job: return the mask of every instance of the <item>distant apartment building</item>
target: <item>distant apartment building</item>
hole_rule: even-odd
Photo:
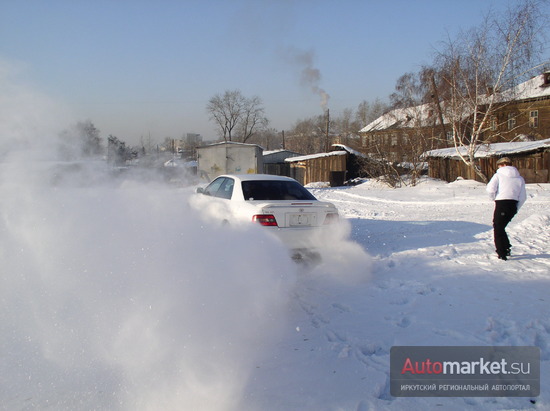
[[[166,138],[164,145],[164,150],[182,155],[189,156],[194,154],[197,146],[202,145],[202,137],[200,134],[192,133],[187,133],[185,137],[180,139]]]
[[[201,135],[200,134],[192,133],[187,133],[186,136],[186,143],[188,147],[196,147],[202,145],[203,140]]]

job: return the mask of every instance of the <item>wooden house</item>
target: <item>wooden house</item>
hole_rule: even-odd
[[[497,171],[496,161],[500,158],[505,156],[510,158],[527,183],[550,183],[550,139],[544,140],[501,143],[480,146],[475,155],[479,166],[483,173],[489,178]],[[425,158],[429,166],[428,176],[450,182],[460,177],[468,179],[482,180],[460,158],[455,148],[450,148],[433,150],[425,153]]]
[[[360,130],[362,151],[374,158],[378,158],[393,162],[414,161],[415,156],[420,156],[423,152],[434,149],[448,146],[453,142],[445,128],[445,120],[441,121],[438,111],[433,104],[425,104],[417,106],[393,110],[378,118]]]
[[[495,113],[491,118],[487,130],[484,134],[484,139],[488,142],[501,142],[514,141],[519,139],[538,140],[550,138],[550,71],[534,77],[503,93],[497,100]]]
[[[431,103],[390,111],[369,124],[359,131],[362,141],[362,150],[372,157],[383,157],[386,161],[401,162],[409,161],[426,151],[453,146],[452,129],[449,120],[445,117],[446,102],[442,101],[439,105]],[[550,137],[550,72],[545,72],[497,95],[486,95],[482,97],[486,103],[478,107],[481,114],[491,100],[493,104],[492,113],[487,124],[483,124],[484,130],[480,143],[510,142],[520,140],[542,140]],[[468,127],[471,120],[471,113],[464,113],[464,126]]]

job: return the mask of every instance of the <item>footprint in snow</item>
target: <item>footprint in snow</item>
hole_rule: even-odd
[[[410,301],[408,297],[404,296],[403,297],[394,299],[395,300],[390,301],[390,304],[395,305],[405,305],[409,303]]]
[[[410,326],[411,322],[410,318],[406,317],[402,317],[396,324],[396,325],[402,328],[406,328]]]
[[[333,303],[332,306],[333,308],[342,313],[349,312],[351,311],[351,308],[349,306],[339,303]]]
[[[399,318],[391,317],[385,317],[386,320],[391,322],[392,324],[401,328],[405,328],[409,327],[412,322],[410,318],[408,316],[405,316],[401,317],[397,317]]]

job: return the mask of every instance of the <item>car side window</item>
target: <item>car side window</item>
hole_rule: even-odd
[[[225,178],[217,178],[208,185],[204,190],[204,194],[212,196],[217,196],[217,194],[216,194],[220,187],[223,182],[224,182]]]
[[[219,197],[227,199],[231,199],[233,191],[234,184],[234,180],[230,178],[225,178],[220,187],[218,191],[216,196]]]
[[[234,180],[230,178],[224,177],[219,177],[207,186],[204,191],[204,194],[220,198],[229,199],[231,198],[233,191],[234,184]]]

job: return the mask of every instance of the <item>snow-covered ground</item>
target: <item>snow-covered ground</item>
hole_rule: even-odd
[[[550,185],[528,185],[528,201],[507,229],[513,244],[513,257],[507,262],[496,259],[492,240],[492,204],[487,198],[484,184],[463,180],[449,184],[439,181],[427,180],[415,187],[391,189],[371,181],[355,187],[311,190],[318,198],[334,202],[351,225],[351,239],[361,245],[371,257],[364,267],[370,274],[369,281],[349,283],[334,281],[342,272],[335,270],[331,281],[316,275],[316,270],[300,276],[293,294],[291,318],[294,326],[257,369],[248,391],[250,398],[258,398],[255,409],[286,410],[377,410],[550,409],[548,381],[550,374],[550,324],[548,291],[550,284]],[[483,346],[538,346],[541,350],[541,395],[537,398],[393,398],[389,392],[389,355],[391,347],[400,345]]]
[[[45,163],[21,169],[21,162],[13,159],[0,165],[0,410],[314,410],[377,410],[550,409],[550,295],[550,185],[528,185],[528,200],[509,226],[513,257],[507,262],[496,259],[492,242],[492,206],[482,184],[470,181],[444,182],[426,180],[415,187],[392,189],[371,180],[355,187],[310,189],[320,199],[333,202],[343,215],[350,239],[337,238],[320,264],[305,265],[292,262],[284,248],[258,227],[220,227],[186,205],[193,187],[180,188],[120,179],[113,185],[91,180],[88,173],[79,182],[51,176]],[[396,398],[389,395],[390,348],[397,345],[538,346],[541,350],[541,395],[536,398]]]

